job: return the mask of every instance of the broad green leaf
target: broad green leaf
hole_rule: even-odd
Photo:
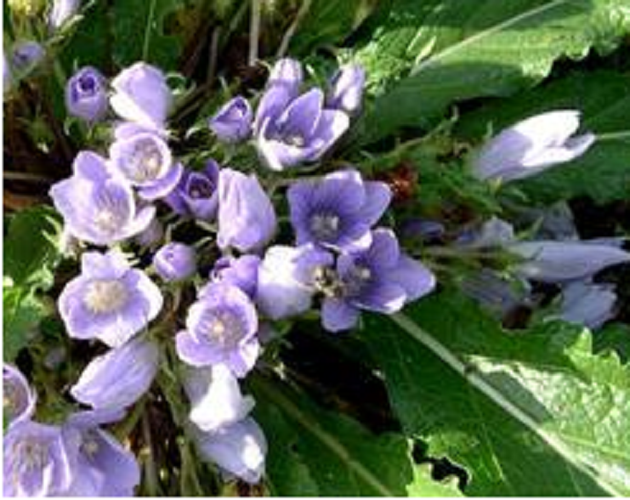
[[[627,198],[630,188],[630,124],[627,119],[630,114],[630,75],[608,71],[597,71],[592,73],[574,72],[559,80],[509,99],[489,104],[478,111],[470,113],[463,118],[458,132],[461,136],[478,139],[483,137],[491,127],[495,131],[529,116],[555,109],[579,109],[583,114],[583,130],[590,130],[598,135],[598,141],[584,156],[566,165],[560,165],[519,184],[519,188],[524,190],[532,200],[546,202],[586,195],[601,203]]]
[[[630,436],[624,411],[630,406],[630,372],[615,358],[592,355],[589,334],[567,324],[554,323],[531,332],[509,333],[492,326],[478,308],[463,298],[441,294],[427,299],[392,319],[370,317],[364,336],[383,372],[393,405],[406,431],[427,441],[431,456],[446,456],[467,468],[472,478],[465,493],[476,495],[579,495],[628,494],[630,490]]]
[[[177,36],[167,35],[164,31],[167,16],[180,7],[183,3],[176,0],[144,0],[140,2],[136,0],[115,0],[111,9],[111,15],[115,21],[112,26],[113,32],[113,50],[114,60],[117,65],[123,67],[141,60],[156,65],[165,71],[177,69],[177,60],[181,51],[181,41]]]
[[[594,335],[593,341],[595,352],[607,352],[614,351],[623,363],[627,363],[630,359],[630,325],[619,323],[613,323],[605,326]]]
[[[304,0],[303,5],[309,1],[309,7],[300,23],[297,31],[291,42],[291,53],[298,54],[305,54],[317,47],[339,43],[348,37],[370,13],[376,5],[377,0]]]
[[[394,0],[388,19],[376,30],[372,39],[353,55],[366,66],[373,88],[380,91],[387,87],[376,100],[374,108],[366,117],[364,143],[371,142],[387,135],[402,126],[425,127],[441,117],[448,105],[457,101],[488,96],[504,96],[538,83],[548,75],[555,60],[565,57],[582,59],[592,47],[604,52],[611,50],[630,29],[630,0],[489,0],[472,2],[468,0]],[[385,85],[397,77],[397,83]]]
[[[8,231],[4,243],[4,274],[12,279],[14,285],[22,287],[34,287],[47,290],[52,284],[54,278],[52,272],[59,260],[60,254],[57,247],[61,230],[61,225],[58,214],[49,206],[40,206],[22,211],[12,216],[8,224]]]
[[[68,73],[68,77],[72,74],[74,69],[89,65],[93,66],[105,73],[110,72],[112,59],[111,34],[112,23],[109,18],[107,2],[96,1],[88,3],[82,10],[82,17],[71,36],[69,41],[61,53],[61,58]]]
[[[251,380],[257,402],[255,415],[269,438],[269,452],[267,460],[267,478],[272,495],[290,496],[400,496],[411,494],[422,496],[455,496],[458,492],[454,486],[435,482],[426,469],[415,466],[410,458],[410,442],[402,436],[395,434],[374,435],[357,422],[345,416],[319,408],[305,396],[278,381],[258,377]]]
[[[41,320],[46,315],[47,311],[42,302],[35,296],[33,292],[20,287],[8,286],[3,286],[3,360],[12,362],[22,348],[28,344],[33,332],[38,326]]]

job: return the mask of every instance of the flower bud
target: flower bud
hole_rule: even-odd
[[[352,64],[343,67],[335,74],[331,80],[330,88],[326,97],[326,108],[344,111],[350,115],[357,113],[361,107],[361,103],[365,81],[365,71],[358,65]]]
[[[110,103],[113,109],[121,118],[154,130],[161,130],[165,127],[165,123],[172,103],[172,95],[163,73],[155,67],[142,62],[138,62],[122,71],[112,80],[112,86],[116,93],[110,99]]]
[[[586,241],[532,241],[517,243],[510,245],[509,250],[523,257],[524,261],[516,265],[515,272],[524,278],[547,283],[557,283],[586,278],[591,276],[605,268],[614,265],[630,261],[630,254],[623,250],[608,245],[596,244]]]
[[[193,248],[182,243],[172,242],[163,246],[158,250],[153,259],[153,264],[157,273],[164,281],[171,282],[179,281],[187,279],[194,275],[196,272],[197,261],[195,252]]]
[[[12,65],[15,71],[22,74],[28,73],[30,71],[44,58],[45,54],[44,48],[38,43],[34,41],[25,41],[19,43],[14,46],[12,56]]]
[[[74,74],[67,82],[65,92],[65,96],[66,106],[68,113],[89,122],[95,122],[100,120],[105,116],[108,106],[106,83],[104,76],[96,69],[88,66],[81,69]]]
[[[219,175],[218,191],[219,195],[218,224],[219,228],[217,241],[220,248],[233,247],[243,252],[249,251],[260,248],[269,241],[275,232],[276,224],[276,217],[272,203],[262,188],[258,180],[254,175],[248,176],[242,173],[225,167]]]
[[[229,143],[234,143],[242,141],[248,138],[251,132],[253,113],[248,101],[241,96],[237,96],[225,104],[209,121],[209,126],[219,140]]]
[[[49,27],[53,30],[58,29],[75,15],[80,5],[80,0],[54,0],[51,12],[48,19]]]
[[[570,161],[584,154],[596,139],[592,133],[572,137],[579,127],[581,115],[576,110],[559,110],[545,113],[528,118],[504,130],[486,144],[475,161],[473,168],[475,175],[483,180],[501,180],[505,182],[528,177],[539,173],[553,165]]]

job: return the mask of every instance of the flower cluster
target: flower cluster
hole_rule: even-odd
[[[3,493],[8,496],[131,496],[140,479],[140,469],[132,453],[128,451],[108,432],[100,427],[120,420],[124,415],[124,411],[114,410],[81,411],[70,415],[61,426],[43,424],[33,420],[36,398],[25,377],[14,367],[5,364],[3,372],[4,409],[8,419],[8,428],[4,437]]]
[[[366,179],[352,166],[318,177],[296,178],[271,198],[269,188],[277,185],[276,172],[322,161],[350,126],[351,118],[359,112],[365,77],[359,66],[344,66],[332,79],[328,89],[305,89],[301,64],[291,59],[278,60],[255,107],[243,96],[235,96],[207,121],[210,130],[220,144],[253,149],[262,161],[244,165],[223,165],[205,155],[185,166],[172,149],[168,119],[176,102],[161,70],[140,61],[109,80],[93,67],[82,68],[66,82],[67,113],[94,126],[111,126],[112,143],[96,151],[81,151],[75,158],[72,175],[51,187],[50,196],[64,220],[65,239],[79,242],[81,273],[66,283],[58,299],[58,310],[70,338],[99,341],[110,349],[89,362],[69,393],[89,410],[70,416],[61,428],[29,422],[35,398],[18,371],[9,375],[15,406],[15,428],[7,442],[13,458],[7,461],[13,494],[130,494],[137,483],[138,464],[99,426],[117,421],[151,389],[161,365],[172,362],[171,350],[181,362],[167,369],[177,374],[190,406],[185,434],[196,443],[200,458],[216,464],[223,475],[256,484],[264,473],[267,444],[262,430],[250,415],[255,398],[242,395],[238,382],[252,372],[273,336],[261,334],[273,330],[272,322],[320,308],[323,328],[333,332],[354,328],[362,310],[390,314],[434,289],[433,273],[402,251],[392,230],[378,225],[393,196],[385,183]],[[172,240],[178,226],[193,222],[211,233],[197,241]],[[186,287],[195,287],[195,301],[181,301]],[[148,267],[140,267],[133,253],[150,256]],[[208,254],[218,256],[203,276]],[[26,443],[39,443],[33,452]],[[124,465],[128,472],[113,470]]]

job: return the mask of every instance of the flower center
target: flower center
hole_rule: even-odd
[[[210,198],[212,194],[213,190],[212,184],[208,181],[204,179],[197,179],[190,184],[188,192],[190,197],[196,199]]]
[[[340,220],[339,216],[331,214],[316,214],[311,217],[310,224],[310,228],[312,233],[318,240],[327,241],[335,240],[338,236],[340,225]]]
[[[343,285],[334,269],[323,266],[319,266],[314,268],[311,276],[312,284],[314,288],[328,297],[339,297],[343,296]]]
[[[290,135],[284,137],[284,142],[290,145],[295,147],[302,148],[305,146],[306,142],[305,137],[300,134],[290,134]]]
[[[161,152],[157,144],[151,140],[143,140],[136,143],[130,162],[131,168],[129,173],[132,180],[139,183],[144,182],[151,181],[157,178],[161,172],[163,159]]]
[[[105,208],[98,211],[95,218],[94,222],[100,231],[111,234],[115,232],[120,229],[121,222],[118,216],[115,211],[109,208]]]
[[[16,444],[14,450],[14,456],[18,457],[19,468],[19,472],[23,474],[23,473],[34,470],[44,468],[48,459],[48,447],[32,438],[26,438]]]
[[[368,284],[372,281],[373,273],[369,267],[361,265],[356,265],[344,276],[343,283],[344,295],[349,296],[356,296],[360,295]]]
[[[100,450],[100,446],[95,437],[94,432],[89,431],[84,434],[83,439],[81,445],[81,450],[87,458],[92,458]]]
[[[87,308],[94,313],[109,313],[120,309],[126,303],[128,294],[124,284],[116,280],[98,280],[92,282],[88,285],[86,293],[84,298],[84,302]]]
[[[242,336],[242,327],[239,320],[232,314],[228,312],[216,312],[202,325],[202,331],[206,338],[213,344],[223,348],[230,348],[236,346]]]
[[[79,88],[83,93],[90,94],[94,94],[97,87],[97,83],[94,77],[90,75],[85,75],[79,79],[78,84]]]

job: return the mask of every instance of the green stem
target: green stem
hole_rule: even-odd
[[[142,55],[142,60],[147,61],[149,53],[150,42],[151,38],[151,29],[153,22],[153,17],[155,12],[155,8],[156,0],[150,0],[149,11],[145,31],[143,44]]]
[[[597,141],[620,140],[630,139],[630,131],[623,131],[619,132],[614,132],[599,134],[597,134]]]
[[[154,497],[160,495],[160,489],[159,480],[157,472],[157,467],[154,458],[154,454],[150,423],[148,417],[148,413],[145,412],[142,419],[142,425],[143,437],[148,450],[144,464],[145,468],[145,483],[148,495]]]

